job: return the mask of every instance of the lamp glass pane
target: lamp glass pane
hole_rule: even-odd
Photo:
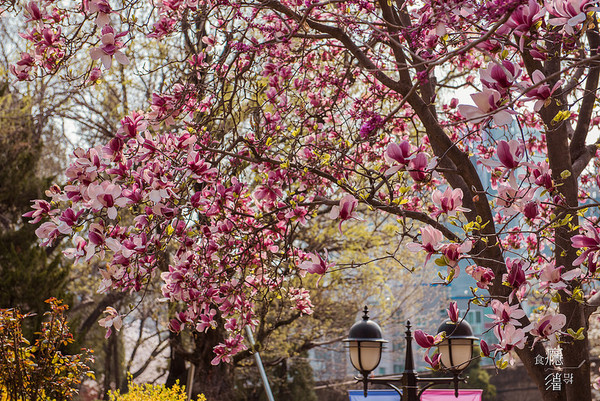
[[[472,339],[451,339],[450,341],[447,339],[438,345],[439,352],[441,355],[441,363],[446,368],[455,371],[462,371],[468,366],[472,357]],[[451,346],[449,345],[451,340]]]
[[[355,369],[359,370],[361,372],[371,372],[377,367],[380,361],[382,349],[380,342],[364,341],[350,341],[350,354],[351,362]]]

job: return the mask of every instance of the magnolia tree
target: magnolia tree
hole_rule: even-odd
[[[67,185],[48,190],[50,201],[38,200],[29,214],[33,223],[44,221],[36,232],[47,246],[68,235],[73,245],[65,254],[78,259],[106,258],[100,290],[141,291],[152,277],[161,277],[163,297],[182,306],[170,325],[175,332],[186,326],[202,332],[220,325],[229,335],[215,350],[214,363],[226,362],[244,348],[242,328],[256,325],[254,302],[274,292],[291,300],[300,312],[310,314],[312,304],[299,280],[307,273],[323,274],[340,266],[333,251],[308,252],[298,234],[319,214],[327,214],[343,236],[345,221],[383,212],[397,218],[398,243],[433,259],[442,271],[432,270],[432,280],[449,282],[462,270],[474,278],[472,306],[489,304],[496,344],[482,344],[482,352],[502,366],[515,351],[546,400],[582,400],[591,398],[589,350],[587,336],[588,319],[600,303],[594,288],[600,245],[598,221],[598,155],[595,130],[600,118],[595,106],[599,74],[597,3],[589,0],[414,0],[374,1],[259,0],[239,1],[158,0],[153,2],[108,0],[3,2],[4,18],[19,18],[26,26],[20,34],[28,43],[10,69],[16,81],[36,80],[53,73],[76,85],[90,85],[114,71],[147,65],[148,48],[134,45],[143,39],[172,44],[178,51],[155,68],[171,72],[162,93],[153,93],[146,109],[124,116],[109,142],[86,150],[78,148],[66,173]],[[565,372],[572,373],[572,383],[552,387],[544,363],[547,342],[563,350]],[[101,324],[118,330],[122,318],[115,309],[109,309]],[[539,305],[542,313],[530,318],[522,308],[525,301]],[[419,332],[420,343],[430,347],[437,340]],[[459,311],[450,307],[451,318],[460,319]],[[394,252],[373,257],[397,259]]]

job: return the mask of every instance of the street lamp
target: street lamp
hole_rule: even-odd
[[[401,397],[402,401],[419,401],[424,390],[436,384],[454,384],[455,392],[455,397],[458,397],[458,383],[465,380],[458,375],[468,366],[472,357],[473,342],[477,339],[473,335],[470,325],[464,320],[457,322],[446,321],[439,326],[438,333],[445,332],[445,338],[438,346],[443,367],[452,373],[454,377],[434,378],[419,378],[414,366],[414,360],[412,348],[412,336],[410,322],[407,320],[405,368],[404,373],[400,376],[394,376],[387,378],[369,378],[370,373],[377,368],[380,362],[383,345],[387,341],[383,339],[381,329],[378,324],[369,319],[367,306],[365,306],[363,320],[354,324],[350,330],[348,338],[342,340],[349,344],[350,357],[352,365],[362,374],[362,378],[356,378],[363,382],[364,394],[366,399],[368,383],[383,384],[395,390]],[[420,389],[419,383],[428,383]]]
[[[444,339],[438,346],[438,350],[443,367],[458,376],[463,370],[467,368],[472,358],[473,348],[473,344],[476,339],[473,335],[472,329],[469,323],[464,319],[457,323],[450,321],[443,322],[438,328],[438,333],[445,332],[446,334]]]

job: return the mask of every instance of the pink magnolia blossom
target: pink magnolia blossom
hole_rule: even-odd
[[[426,354],[424,357],[425,362],[432,367],[430,368],[434,370],[439,370],[441,366],[441,354],[440,354],[436,352],[436,353],[433,354],[431,358]]]
[[[44,19],[48,17],[48,16],[46,12],[45,7],[40,8],[36,2],[35,1],[31,1],[25,5],[25,10],[27,13],[29,17],[26,22],[36,21],[40,21],[40,22]]]
[[[476,123],[487,121],[492,118],[496,124],[500,126],[509,125],[512,121],[511,113],[505,109],[500,110],[503,100],[500,92],[489,88],[484,88],[482,92],[481,91],[470,95],[476,106],[466,105],[462,104],[458,106],[460,114],[469,121]]]
[[[298,266],[299,268],[307,271],[308,273],[321,275],[316,283],[318,284],[327,270],[335,266],[335,262],[328,262],[328,252],[325,248],[324,252],[325,256],[324,258],[319,254],[309,253],[310,261],[305,261]]]
[[[207,332],[208,329],[217,327],[217,323],[215,319],[217,312],[215,309],[210,308],[204,313],[200,314],[200,318],[196,326],[196,330],[199,332]]]
[[[495,348],[504,352],[508,352],[516,348],[523,349],[526,343],[526,338],[524,329],[518,328],[511,324],[507,324],[503,326],[501,325],[496,325],[493,331],[499,343],[494,345]]]
[[[104,251],[102,247],[105,243],[105,229],[103,224],[97,223],[91,223],[88,232],[88,238],[89,240],[86,246],[86,251],[85,260],[87,261],[91,259],[97,251],[97,247],[100,247],[100,251],[98,251],[98,254],[101,259],[104,255]]]
[[[502,212],[507,216],[511,216],[519,212],[524,211],[525,206],[531,201],[534,195],[533,191],[526,187],[522,187],[518,189],[515,189],[516,181],[509,185],[502,183],[498,188],[498,195],[496,202],[499,207],[503,208]]]
[[[534,88],[526,92],[527,97],[523,100],[537,100],[534,106],[534,111],[539,111],[545,105],[546,105],[553,93],[562,85],[563,81],[561,80],[557,81],[551,90],[547,83],[539,84],[546,80],[545,76],[540,70],[536,70],[532,73],[531,78],[534,85],[539,85]]]
[[[425,260],[425,266],[433,254],[437,252],[441,248],[440,242],[443,238],[442,232],[438,230],[433,227],[428,225],[420,230],[422,243],[417,243],[415,242],[406,244],[407,249],[413,252],[417,252],[423,250],[427,251],[427,256]]]
[[[106,25],[102,30],[102,36],[101,38],[102,46],[90,49],[90,55],[93,60],[101,60],[102,63],[105,69],[110,69],[112,65],[113,56],[121,65],[128,65],[130,61],[124,53],[120,50],[125,45],[118,39],[124,36],[129,32],[122,32],[118,34],[115,34],[114,30],[110,25]]]
[[[598,11],[599,7],[593,7],[597,2],[593,0],[545,0],[545,6],[549,13],[556,17],[547,20],[548,24],[558,26],[563,26],[564,31],[568,34],[572,35],[576,26],[586,20],[586,12]]]
[[[170,331],[175,333],[179,333],[185,326],[180,320],[173,318],[174,319],[170,319],[169,323],[169,327],[168,325]]]
[[[63,234],[72,234],[72,227],[78,223],[79,218],[85,211],[82,209],[76,212],[71,208],[66,208],[58,218],[60,222],[58,228],[59,231]]]
[[[480,70],[480,80],[485,87],[498,91],[501,95],[505,96],[513,85],[515,81],[521,74],[521,70],[519,66],[507,60],[504,60],[500,63],[492,63],[488,68]]]
[[[207,52],[211,52],[214,47],[215,43],[215,39],[214,35],[209,35],[207,36],[203,36],[201,40],[207,47],[206,50]]]
[[[583,234],[576,235],[571,238],[572,246],[579,249],[585,249],[573,263],[573,265],[580,265],[587,259],[595,264],[597,263],[600,255],[600,229],[592,225],[588,222],[585,222],[581,225],[583,230]]]
[[[535,184],[546,189],[546,190],[551,191],[554,189],[554,186],[551,175],[552,171],[549,167],[549,164],[545,161],[543,161],[538,163],[532,167],[532,172]]]
[[[253,195],[256,200],[266,200],[272,202],[276,201],[280,197],[284,194],[277,186],[259,185]]]
[[[313,305],[310,299],[309,291],[303,288],[298,288],[290,287],[288,291],[291,301],[294,302],[295,306],[294,308],[302,314],[309,315],[313,313]]]
[[[146,130],[148,125],[148,124],[143,113],[139,111],[132,111],[129,116],[124,117],[120,122],[121,126],[117,132],[117,136],[121,137],[122,139],[135,138],[137,134]]]
[[[458,262],[466,256],[464,255],[471,251],[472,247],[472,240],[465,240],[462,244],[452,243],[448,244],[444,244],[440,249],[443,256],[444,261],[448,267],[448,274],[450,275],[452,270],[453,277],[458,277],[460,271],[458,266]]]
[[[33,210],[24,214],[23,213],[23,217],[33,218],[30,222],[31,224],[35,224],[39,222],[44,217],[50,215],[56,214],[59,210],[57,209],[53,209],[50,203],[44,200],[32,200],[33,204],[32,206]]]
[[[333,206],[329,215],[329,218],[334,219],[340,219],[338,227],[341,234],[342,232],[342,223],[347,220],[354,219],[358,220],[357,214],[355,210],[358,204],[358,200],[351,194],[347,194],[340,200],[339,205]]]
[[[530,32],[530,31],[540,19],[544,16],[546,12],[545,8],[541,7],[536,0],[529,0],[527,4],[521,4],[515,9],[506,23],[505,26],[514,31],[517,35],[521,36]]]
[[[448,309],[447,308],[447,313],[450,320],[455,323],[458,322],[459,318],[459,312],[457,304],[455,301],[451,302]]]
[[[66,258],[73,259],[79,259],[85,255],[85,248],[87,244],[84,238],[77,235],[72,238],[71,242],[75,247],[66,248],[63,252]]]
[[[287,213],[286,212],[285,217],[289,220],[299,221],[297,222],[305,227],[307,225],[307,221],[306,216],[307,216],[309,212],[307,208],[303,207],[295,207]],[[341,221],[340,223],[340,232],[341,230]]]
[[[506,263],[508,273],[504,274],[503,278],[510,286],[514,288],[518,288],[526,283],[525,270],[524,270],[529,264],[521,259],[511,259],[507,258]]]
[[[86,3],[88,3],[88,8],[89,12],[94,13],[98,13],[95,22],[98,27],[102,28],[110,23],[110,14],[113,12],[111,7],[107,0],[89,0],[89,4],[87,0],[84,0],[84,8]]]
[[[494,314],[487,314],[486,316],[493,319],[494,323],[503,325],[510,324],[514,326],[521,326],[519,320],[526,316],[519,304],[515,304],[511,305],[507,302],[502,303],[501,301],[494,299],[491,303],[492,311],[493,309]]]
[[[217,365],[222,362],[228,363],[231,362],[231,357],[236,354],[248,348],[244,343],[242,335],[237,334],[228,338],[222,343],[214,347],[213,350],[216,355],[211,362],[212,365]]]
[[[19,81],[30,80],[30,74],[35,66],[35,60],[33,56],[29,53],[25,52],[21,52],[21,59],[14,65],[10,65],[9,70]]]
[[[489,39],[484,41],[477,44],[475,48],[492,53],[496,53],[501,50],[502,46],[500,42],[494,39],[489,40]]]
[[[417,344],[423,348],[430,348],[438,344],[443,341],[444,337],[441,333],[434,336],[430,335],[426,333],[421,330],[415,330],[413,335],[415,340]]]
[[[526,203],[523,207],[523,213],[525,217],[531,220],[532,220],[536,219],[539,213],[538,203],[534,201],[533,201]]]
[[[56,223],[52,222],[43,222],[35,231],[36,236],[44,240],[41,244],[46,245],[52,244],[55,239],[61,234]]]
[[[553,347],[557,342],[556,333],[560,331],[564,327],[566,323],[566,316],[562,314],[557,314],[555,315],[547,315],[540,318],[537,322],[533,323],[530,332],[534,336],[535,336],[533,344],[542,339],[549,339]]]
[[[113,326],[119,332],[123,324],[121,316],[117,311],[117,310],[109,306],[102,312],[108,315],[98,321],[101,326],[107,328],[107,331],[105,337],[107,338],[111,336]]]
[[[486,341],[482,339],[480,341],[480,349],[483,356],[488,357],[490,356],[490,349]]]
[[[491,269],[475,265],[471,265],[466,268],[465,271],[474,278],[477,282],[477,287],[484,289],[488,289],[495,276]]]
[[[390,175],[395,173],[406,166],[409,162],[409,158],[411,155],[411,146],[408,141],[404,141],[399,144],[395,143],[390,143],[387,148],[384,154],[384,159],[391,167],[386,170],[385,174]]]
[[[520,141],[516,140],[511,140],[508,142],[502,140],[498,143],[497,152],[498,158],[500,162],[505,168],[509,169],[513,169],[519,167],[521,159],[523,158],[525,151],[524,145]]]
[[[176,19],[169,17],[163,14],[158,21],[154,23],[152,29],[152,33],[148,35],[148,37],[158,39],[162,38],[172,33],[174,28],[177,23]]]
[[[486,159],[479,161],[486,166],[492,168],[500,167],[508,170],[508,180],[511,186],[514,190],[518,189],[514,170],[521,166],[521,161],[525,154],[525,147],[521,141],[517,140],[511,140],[507,142],[503,140],[498,142],[497,153],[498,161]]]
[[[471,210],[462,207],[462,203],[463,193],[461,188],[451,189],[449,186],[443,193],[439,190],[435,189],[432,195],[432,199],[433,203],[437,205],[441,209],[433,214],[436,216],[443,213],[451,216],[455,216],[458,211],[463,212],[467,212]]]
[[[415,330],[415,331],[413,335],[415,340],[418,345],[424,348],[429,348],[433,346],[434,344],[434,337],[432,336],[427,334],[421,330]]]
[[[503,281],[509,286],[513,288],[513,290],[509,296],[509,302],[512,302],[513,296],[525,290],[529,285],[527,280],[525,276],[531,272],[528,269],[530,265],[529,263],[521,259],[514,259],[506,258],[506,265],[508,272],[503,275]]]
[[[527,4],[521,4],[513,11],[509,19],[499,31],[504,34],[507,31],[512,31],[516,36],[520,37],[519,46],[521,51],[523,51],[526,36],[528,36],[538,21],[543,18],[546,13],[546,9],[540,6],[536,0],[529,0]]]
[[[364,140],[377,133],[377,131],[383,124],[383,119],[380,115],[376,114],[371,116],[368,120],[364,122],[359,131],[359,137]]]
[[[541,290],[563,290],[568,293],[571,293],[567,289],[569,280],[570,281],[581,275],[581,269],[576,268],[564,273],[561,273],[565,266],[560,266],[556,267],[554,261],[543,265],[539,273],[540,287]]]
[[[90,70],[90,71],[89,75],[86,81],[87,84],[94,84],[98,82],[98,81],[102,76],[102,72],[100,68],[95,67]]]
[[[426,170],[428,163],[428,159],[426,154],[422,152],[416,154],[414,158],[410,160],[408,168],[409,173],[412,178],[416,181],[422,181],[426,179],[427,175]]]
[[[103,208],[107,208],[107,214],[109,218],[114,219],[117,217],[117,207],[123,207],[128,203],[128,199],[121,196],[122,191],[120,187],[108,181],[105,181],[99,184],[93,183],[88,187],[87,194],[90,199],[91,203],[90,207],[95,210],[99,210]]]

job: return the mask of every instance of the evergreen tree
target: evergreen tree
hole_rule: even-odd
[[[32,320],[33,324],[30,330],[38,331],[42,312],[45,308],[44,300],[52,296],[64,299],[68,303],[64,289],[70,268],[59,256],[54,255],[53,249],[44,249],[39,247],[39,242],[35,234],[35,226],[28,224],[21,216],[30,209],[30,200],[38,198],[42,195],[42,190],[47,187],[50,180],[38,176],[37,171],[43,146],[41,135],[32,115],[31,103],[10,92],[6,82],[0,85],[0,308],[19,308],[23,313],[36,312],[40,315]]]

